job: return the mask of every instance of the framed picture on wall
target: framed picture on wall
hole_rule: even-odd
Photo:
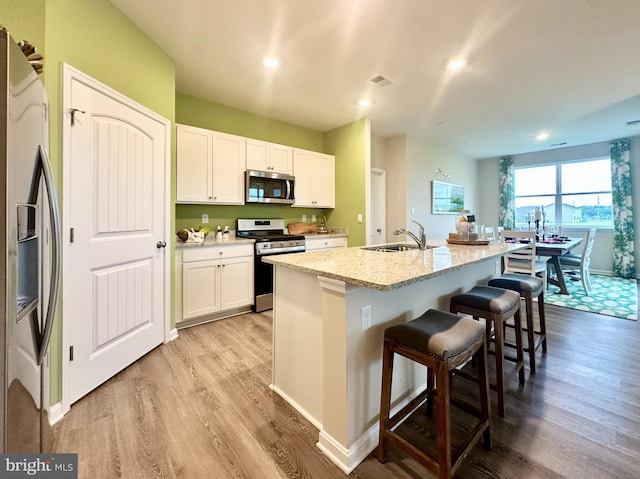
[[[456,214],[464,209],[464,188],[459,185],[432,180],[432,214]]]

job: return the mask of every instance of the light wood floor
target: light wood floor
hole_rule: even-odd
[[[318,431],[268,388],[271,376],[271,316],[269,312],[239,316],[179,331],[179,339],[159,347],[72,406],[66,417],[54,427],[53,451],[79,453],[79,478],[172,478],[201,479],[342,478],[346,476],[315,448]],[[508,390],[506,418],[493,417],[494,450],[486,451],[478,444],[455,476],[460,479],[493,478],[513,479],[586,478],[634,478],[640,476],[640,323],[548,306],[548,352],[544,358],[539,350],[538,372],[521,387],[515,381]],[[392,445],[387,465],[370,456],[349,477],[370,479],[434,477]],[[407,435],[423,441],[431,435],[420,410],[400,427]],[[462,382],[454,384],[463,394],[466,386]]]

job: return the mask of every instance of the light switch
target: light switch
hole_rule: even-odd
[[[363,216],[362,214],[358,214],[357,217],[357,221],[358,223],[362,223],[363,221]]]
[[[202,224],[208,224],[209,222],[209,218],[208,214],[204,213],[206,214],[202,214]]]

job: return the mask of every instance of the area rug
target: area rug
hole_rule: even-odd
[[[585,293],[580,281],[574,281],[566,277],[567,288],[570,294],[566,295],[559,294],[559,289],[551,284],[545,295],[545,303],[563,307],[632,320],[638,320],[638,307],[637,284],[635,279],[627,279],[591,274],[592,292],[588,297]]]

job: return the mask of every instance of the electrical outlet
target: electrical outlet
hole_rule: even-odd
[[[316,215],[314,215],[316,214],[312,215],[312,223],[315,223],[316,221]]]
[[[302,222],[305,223],[307,222],[307,218],[306,214],[303,214],[302,217]]]
[[[357,221],[358,223],[362,223],[363,221],[363,216],[362,214],[358,214],[357,217]]]
[[[501,275],[501,260],[495,260],[495,266],[494,264],[495,271],[495,275],[497,276]]]
[[[362,307],[361,311],[362,331],[364,331],[368,329],[372,326],[372,308],[371,304],[366,306]]]
[[[209,218],[208,214],[204,213],[206,214],[202,214],[202,224],[208,224],[209,222]]]

